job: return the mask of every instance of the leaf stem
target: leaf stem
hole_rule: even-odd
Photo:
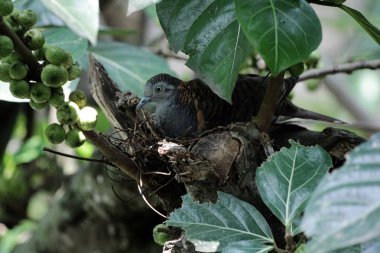
[[[279,248],[278,247],[276,244],[274,244],[273,249],[275,252],[280,253],[288,253],[286,250]]]
[[[261,105],[259,111],[255,120],[257,127],[261,132],[267,132],[273,120],[273,117],[276,109],[277,101],[282,89],[284,77],[284,72],[281,72],[279,75],[271,77],[270,78],[268,85],[266,89],[262,104]]]
[[[42,67],[33,54],[31,50],[27,48],[18,35],[4,22],[3,17],[0,16],[0,34],[4,35],[8,37],[12,40],[16,53],[20,56],[23,62],[28,66],[29,70],[29,74],[33,81],[40,81],[40,75]]]
[[[293,253],[295,250],[296,249],[292,234],[291,235],[290,231],[286,231],[285,235],[286,247],[286,252]],[[287,228],[286,230],[288,230]]]

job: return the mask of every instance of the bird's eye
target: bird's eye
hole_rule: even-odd
[[[161,86],[157,86],[156,88],[155,86],[155,90],[158,94],[159,93],[162,91],[162,87]]]

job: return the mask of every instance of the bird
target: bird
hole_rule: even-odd
[[[152,102],[156,103],[156,107],[153,117],[155,123],[165,136],[173,138],[185,137],[198,135],[206,130],[212,129],[218,126],[224,126],[236,122],[247,122],[257,115],[264,97],[265,92],[269,78],[262,76],[252,74],[238,75],[238,77],[232,95],[232,104],[216,95],[202,80],[198,78],[188,81],[184,81],[168,74],[158,74],[149,79],[145,84],[144,95],[136,107],[136,111],[140,110],[148,103]],[[293,104],[288,97],[297,82],[298,77],[289,77],[284,80],[283,88],[277,102],[275,114],[273,121],[274,123],[279,116],[285,116],[293,118],[299,118],[319,120],[336,123],[338,120],[321,114],[303,109]]]

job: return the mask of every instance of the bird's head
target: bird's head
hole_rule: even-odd
[[[170,99],[174,98],[179,84],[182,82],[180,79],[174,77],[167,74],[158,74],[147,81],[145,85],[144,96],[136,107],[136,111],[140,110],[144,105],[150,102],[154,102],[158,104],[166,101],[170,101]]]

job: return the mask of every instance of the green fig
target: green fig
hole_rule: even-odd
[[[153,238],[155,242],[159,245],[163,246],[166,241],[172,240],[172,238],[168,227],[163,224],[159,224],[155,226],[153,230]]]
[[[60,87],[67,82],[68,78],[68,73],[66,69],[64,67],[51,64],[47,64],[42,70],[41,75],[41,79],[44,84],[51,87]]]
[[[11,64],[9,68],[9,74],[11,78],[17,80],[21,80],[25,78],[27,76],[28,70],[27,66],[24,63],[20,62],[16,62],[12,64]]]
[[[0,0],[0,16],[6,16],[12,13],[13,9],[14,9],[13,4],[11,0]]]
[[[97,112],[94,108],[87,106],[82,108],[81,107],[79,114],[79,119],[77,123],[79,128],[84,131],[88,131],[94,129],[96,125],[97,121]]]
[[[10,80],[10,84],[9,88],[11,93],[14,97],[22,99],[24,98],[28,98],[29,96],[29,92],[30,86],[28,82],[24,80]]]
[[[12,17],[16,18],[15,19],[23,28],[28,29],[34,26],[37,21],[37,14],[32,10],[22,10],[20,11],[15,12],[17,13],[12,13]]]
[[[59,124],[55,123],[51,123],[45,130],[45,135],[50,143],[54,144],[58,144],[63,142],[65,139],[65,130],[63,126]]]
[[[83,91],[79,90],[75,90],[71,92],[69,96],[69,100],[77,104],[79,108],[81,108],[85,106],[87,102],[86,94]]]
[[[12,40],[8,37],[3,35],[0,35],[0,59],[2,59],[10,55],[13,51],[13,44]]]
[[[51,88],[39,82],[40,83],[33,84],[30,90],[30,97],[33,101],[37,103],[41,103],[49,101],[49,100],[51,96]]]
[[[71,128],[66,134],[65,139],[65,143],[70,147],[75,148],[79,147],[84,144],[85,140],[85,136],[84,136],[83,132],[76,128]]]
[[[52,64],[56,65],[60,65],[66,63],[68,60],[68,52],[58,47],[52,46],[48,46],[45,53],[45,58]]]
[[[32,109],[36,110],[40,110],[44,108],[46,108],[49,103],[48,102],[38,103],[34,101],[31,99],[30,98],[29,105],[30,105]]]
[[[12,79],[11,78],[9,74],[9,70],[10,64],[8,63],[1,62],[0,65],[0,81],[7,82],[8,82]]]
[[[45,39],[43,34],[41,30],[39,29],[33,28],[29,30],[23,35],[24,42],[27,47],[31,50],[35,50],[40,49],[42,48],[45,42]]]
[[[73,64],[68,70],[68,74],[69,74],[68,80],[73,80],[79,77],[81,73],[81,69],[78,63]]]
[[[51,88],[51,96],[49,100],[49,104],[54,107],[57,108],[65,102],[65,98],[64,93],[62,87],[57,87],[59,88]]]
[[[68,125],[76,123],[79,119],[79,112],[80,110],[78,106],[73,102],[69,101],[70,102],[65,102],[61,105],[58,107],[56,115],[58,120],[61,124]]]

